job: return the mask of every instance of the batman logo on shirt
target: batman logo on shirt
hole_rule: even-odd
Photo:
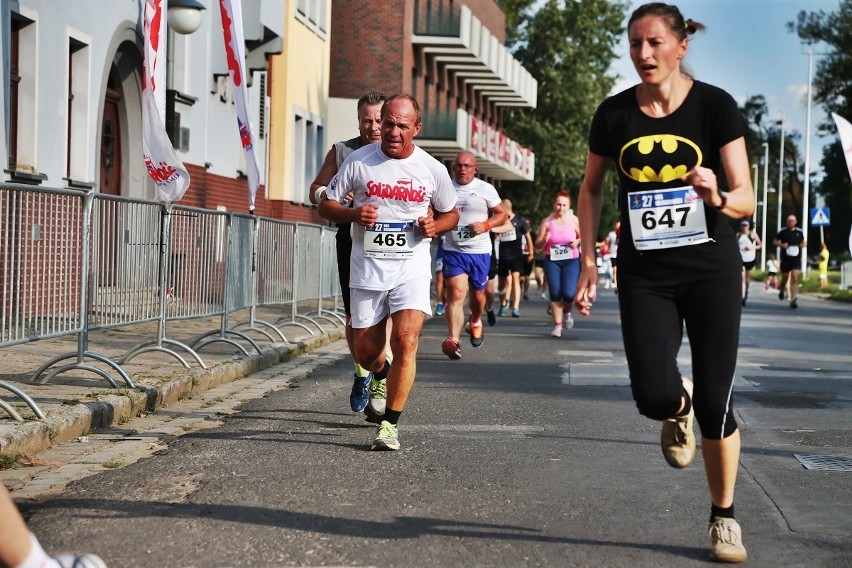
[[[698,146],[692,141],[682,137],[668,134],[657,134],[640,137],[632,140],[623,146],[619,158],[619,168],[629,178],[638,182],[667,182],[678,179],[694,168],[702,163],[702,153]]]

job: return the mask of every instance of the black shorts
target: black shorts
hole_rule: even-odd
[[[780,264],[780,268],[782,273],[789,272],[793,270],[801,270],[801,261],[800,257],[786,257],[782,256]]]
[[[617,257],[615,256],[611,256],[610,259],[611,265],[614,269],[617,265]]]
[[[534,261],[528,260],[528,256],[524,261],[524,269],[521,274],[523,275],[521,276],[527,276],[532,272],[534,265]]]
[[[336,245],[337,257],[339,280],[344,307],[344,310],[347,315],[351,314],[350,305],[350,260],[352,249],[351,224],[339,224],[336,236]]]
[[[488,278],[490,280],[497,276],[498,268],[498,264],[497,260],[496,255],[492,253],[489,267]]]
[[[745,270],[749,271],[753,270],[756,264],[756,258],[755,260],[749,261],[743,261],[743,266]]]
[[[505,277],[511,272],[516,272],[521,273],[524,269],[526,260],[523,256],[522,258],[508,259],[501,258],[498,263],[497,271],[497,275],[501,277]]]

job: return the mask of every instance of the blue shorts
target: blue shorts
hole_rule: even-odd
[[[464,274],[468,275],[470,284],[474,290],[484,290],[489,278],[488,278],[491,259],[491,253],[465,253],[445,250],[443,261],[443,274],[445,279]]]

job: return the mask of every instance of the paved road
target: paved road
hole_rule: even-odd
[[[24,506],[32,527],[50,550],[95,550],[113,566],[695,566],[707,564],[706,522],[710,510],[701,460],[680,472],[667,467],[658,448],[659,425],[636,414],[627,384],[614,295],[602,294],[595,318],[581,321],[560,340],[551,339],[543,301],[524,303],[521,319],[501,318],[479,351],[463,346],[463,360],[451,363],[439,352],[444,326],[437,318],[427,324],[421,342],[417,385],[400,424],[401,452],[368,452],[375,429],[348,411],[349,368],[340,343],[311,354],[299,371],[286,364],[255,377],[253,386],[197,402],[192,412],[175,409],[127,425],[148,446],[129,461],[151,455],[134,463],[72,483],[55,500]],[[852,564],[852,502],[850,472],[806,470],[792,454],[820,454],[851,458],[852,308],[804,297],[795,313],[771,295],[756,291],[745,312],[737,394],[744,444],[736,504],[752,566],[839,566]],[[250,398],[233,413],[223,408]],[[108,457],[105,450],[90,459],[99,463]],[[687,348],[680,359],[688,372]],[[256,397],[273,383],[276,390]]]

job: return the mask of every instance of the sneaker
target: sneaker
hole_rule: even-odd
[[[528,294],[524,294],[522,297],[524,301],[528,301],[529,299],[529,298]]]
[[[512,312],[512,317],[515,318],[520,318],[520,313],[518,309],[513,309]]]
[[[708,529],[711,540],[711,559],[718,562],[737,563],[741,563],[747,561],[747,553],[742,542],[741,528],[737,521],[732,518],[717,517],[709,525]]]
[[[447,337],[442,343],[442,350],[444,354],[448,356],[452,360],[457,360],[461,359],[461,355],[459,342],[453,338]]]
[[[661,446],[663,454],[668,464],[675,468],[685,468],[694,461],[696,453],[696,441],[693,430],[694,408],[691,408],[687,416],[670,418],[664,421],[661,432]],[[684,377],[683,382],[684,388],[692,399],[693,392],[693,382]]]
[[[444,313],[444,304],[439,302],[436,306],[435,311],[435,315],[438,316],[442,316]]]
[[[363,410],[366,416],[366,421],[374,423],[379,423],[384,415],[386,407],[386,391],[387,379],[377,379],[372,376],[368,387],[369,397],[369,402]]]
[[[574,326],[574,320],[572,315],[570,312],[565,315],[564,320],[564,327],[567,329],[572,329]]]
[[[481,320],[477,325],[475,325],[469,322],[467,327],[470,334],[470,342],[473,347],[476,348],[480,347],[484,341],[484,332]]]
[[[501,317],[504,316],[507,314],[508,309],[506,306],[502,306],[499,308],[498,315],[501,316]]]
[[[560,325],[556,325],[551,333],[551,336],[555,338],[561,338],[562,334],[562,326]]]
[[[542,292],[540,295],[540,297],[542,300],[546,300],[547,299],[547,295],[546,294]]]
[[[789,305],[791,309],[797,309],[798,307],[797,299],[792,299],[794,300],[791,300]]]
[[[93,554],[87,554],[82,556],[64,555],[57,556],[52,558],[61,568],[106,568],[107,566],[105,562],[98,556]]]
[[[400,445],[398,437],[398,430],[396,426],[387,421],[382,420],[377,429],[377,435],[372,444],[371,450],[390,450],[394,451],[400,449]]]
[[[779,300],[783,300],[786,298],[786,294],[784,290],[780,290],[778,296]]]
[[[492,327],[496,325],[496,316],[493,310],[494,309],[490,310],[486,310],[486,314],[488,325]]]
[[[354,379],[350,395],[350,405],[353,412],[362,412],[368,404],[369,397],[368,394],[368,387],[373,373],[369,373],[366,377],[360,377],[354,374]]]

